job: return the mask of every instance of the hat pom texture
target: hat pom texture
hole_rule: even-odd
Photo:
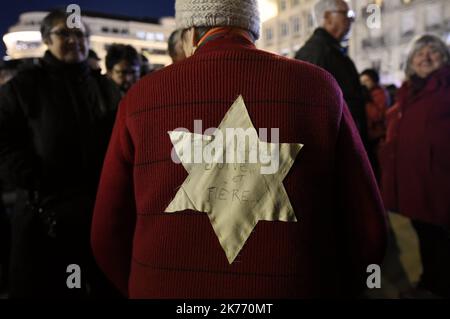
[[[251,31],[257,40],[260,35],[260,21],[258,5],[256,0],[176,0],[175,7],[177,29],[187,29],[191,27],[217,27],[226,26],[239,27]]]

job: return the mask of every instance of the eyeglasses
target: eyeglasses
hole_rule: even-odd
[[[339,13],[344,15],[349,19],[353,21],[354,19],[355,21],[356,16],[355,12],[352,10],[332,10],[328,12],[335,13]]]
[[[88,37],[88,35],[80,30],[78,29],[71,30],[65,29],[60,29],[62,30],[58,30],[50,32],[50,34],[54,34],[62,38],[66,39],[70,38],[71,35],[74,35],[76,38],[81,39]]]
[[[130,75],[135,76],[139,76],[140,70],[139,66],[134,68],[126,69],[119,69],[113,68],[113,72],[120,76],[125,76]]]

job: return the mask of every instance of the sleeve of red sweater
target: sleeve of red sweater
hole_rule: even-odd
[[[338,192],[339,214],[337,218],[340,224],[342,242],[343,260],[342,265],[345,276],[345,283],[349,285],[348,289],[353,293],[360,291],[364,288],[368,276],[367,267],[371,264],[377,264],[381,266],[384,256],[387,240],[387,228],[386,217],[378,187],[362,143],[347,107],[344,105],[337,145],[336,156],[337,188]]]
[[[132,242],[135,225],[136,210],[135,205],[133,184],[132,143],[126,125],[126,100],[123,100],[119,108],[118,113],[107,153],[105,159],[95,205],[91,235],[91,243],[96,262],[112,283],[121,291],[123,295],[128,296],[128,281],[132,252]]]

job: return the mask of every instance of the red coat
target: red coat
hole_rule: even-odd
[[[381,161],[383,173],[382,182],[382,193],[387,209],[396,211],[410,218],[438,225],[450,227],[450,67],[445,67],[431,76],[426,85],[414,97],[411,92],[411,84],[407,81],[398,92],[398,106],[389,111],[388,117],[389,123],[386,143],[381,150]]]
[[[378,86],[371,90],[370,95],[371,93],[372,100],[366,104],[366,111],[367,123],[368,137],[370,141],[377,141],[381,138],[385,136],[386,131],[385,114],[388,106],[389,100],[388,94],[386,90],[382,87]]]
[[[354,292],[366,284],[368,264],[381,263],[384,253],[386,232],[384,211],[374,178],[361,142],[338,85],[328,73],[307,63],[288,59],[258,50],[247,40],[233,35],[205,43],[191,58],[150,75],[134,86],[122,102],[105,162],[95,208],[92,232],[92,246],[99,265],[114,283],[131,298],[286,298],[342,295]],[[203,119],[203,129],[217,127],[238,95],[243,96],[255,128],[280,128],[280,143],[301,143],[305,145],[285,180],[284,185],[298,219],[297,223],[260,221],[234,263],[229,264],[206,214],[201,212],[185,211],[172,214],[163,213],[188,175],[185,169],[171,161],[172,144],[166,132],[183,127],[193,132],[195,119]]]

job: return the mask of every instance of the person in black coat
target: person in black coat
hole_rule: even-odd
[[[9,262],[10,238],[10,228],[9,219],[7,215],[6,208],[3,201],[2,197],[3,189],[0,180],[0,294],[2,294],[7,288],[8,275],[7,277]]]
[[[140,57],[135,48],[129,45],[114,44],[109,47],[105,60],[105,63],[107,71],[106,75],[118,86],[123,96],[124,96],[131,87],[140,79],[141,74],[141,62]]]
[[[89,241],[91,218],[97,185],[104,157],[111,133],[120,94],[110,80],[96,72],[92,72],[87,63],[88,51],[88,31],[84,25],[69,29],[66,24],[68,13],[56,11],[49,14],[43,21],[41,28],[42,37],[49,49],[38,65],[24,70],[0,89],[0,177],[17,188],[17,202],[12,219],[12,237],[10,279],[10,298],[49,298],[84,297],[103,286],[96,280],[100,275],[91,255]],[[73,263],[81,267],[82,289],[68,289],[66,281],[69,275],[66,268]]]
[[[320,27],[316,29],[311,37],[305,44],[296,54],[295,58],[301,60],[306,61],[321,67],[331,73],[337,81],[343,93],[344,98],[351,112],[360,133],[363,142],[367,145],[367,130],[365,108],[365,102],[361,85],[360,86],[359,74],[353,62],[347,54],[345,49],[341,47],[341,43],[349,32],[354,18],[353,13],[346,2],[342,0],[319,0],[314,8],[315,16]]]

